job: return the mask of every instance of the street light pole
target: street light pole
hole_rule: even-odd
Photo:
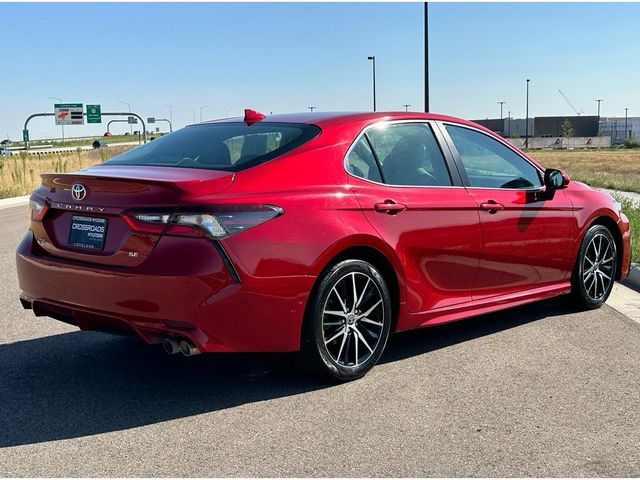
[[[504,101],[499,101],[498,104],[500,104],[500,118],[502,121],[503,117],[503,105],[508,102]]]
[[[405,112],[409,111],[408,110],[408,107],[412,105],[410,104],[403,104],[404,109],[405,107]]]
[[[376,109],[376,69],[375,56],[368,56],[367,59],[372,61],[373,68],[372,73],[373,71],[373,110],[375,113]]]
[[[188,107],[186,108],[191,111],[192,111],[193,119],[193,124],[197,123],[196,122],[195,109]]]
[[[499,101],[496,103],[500,104],[500,129],[502,135],[504,132],[503,110],[503,105],[507,102],[503,101]]]
[[[530,79],[526,79],[526,111],[525,130],[526,134],[525,135],[525,148],[528,148],[529,130],[529,126],[528,122],[529,118],[529,87]]]
[[[120,103],[128,106],[128,113],[131,113],[131,104],[130,104],[126,102],[120,101]],[[130,127],[130,133],[132,136],[132,125],[133,124],[129,123]]]
[[[64,126],[65,125],[61,125],[62,135],[62,145],[66,144],[65,143]],[[47,98],[57,100],[61,103],[64,101],[60,98],[56,97],[49,97]]]
[[[163,104],[163,106],[167,107],[169,110],[170,131],[171,134],[172,132],[172,121],[173,123],[172,114],[172,106],[167,104]]]
[[[506,135],[511,136],[511,113],[512,112],[508,111],[508,134]]]
[[[203,110],[209,106],[207,105],[203,106],[201,106],[199,110],[200,110],[200,122],[204,121],[203,120]]]
[[[429,59],[428,36],[429,31],[428,24],[428,2],[424,2],[424,100],[425,112],[429,113],[430,109],[429,94]]]
[[[314,106],[310,106],[308,107],[307,108],[311,111],[309,112],[313,112],[316,107]]]
[[[595,102],[597,102],[597,115],[599,119],[600,117],[600,105],[602,101],[605,101],[602,99],[596,99]]]

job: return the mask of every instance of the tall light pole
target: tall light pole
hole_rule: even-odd
[[[503,105],[507,102],[505,101],[499,101],[496,103],[500,104],[500,124],[501,134],[505,133],[504,132],[503,112]]]
[[[172,125],[173,121],[172,116],[172,106],[167,104],[163,104],[163,106],[167,107],[169,110],[170,129],[170,134],[172,131]]]
[[[314,106],[310,106],[306,107],[311,111],[309,112],[313,112],[316,107]]]
[[[131,113],[131,104],[130,104],[126,102],[120,101],[120,103],[128,106],[128,113]],[[132,136],[132,125],[133,124],[129,123],[130,127],[130,133]]]
[[[231,108],[230,108],[226,110],[225,113],[225,118],[229,118],[229,112],[233,109]]]
[[[199,108],[200,114],[200,122],[204,121],[203,120],[203,110],[207,108],[208,106],[209,105],[204,105]]]
[[[625,141],[628,137],[628,108],[625,108],[625,128],[624,135]]]
[[[412,106],[410,105],[412,104],[403,104],[404,109],[405,107],[405,112],[409,111],[408,110],[408,107]]]
[[[195,112],[196,110],[192,108],[188,107],[186,108],[191,111],[193,116],[193,124],[197,123],[196,122],[196,117]]]
[[[64,146],[65,140],[64,129],[64,125],[61,125],[62,133],[62,143]],[[47,98],[57,100],[61,103],[64,101],[60,98],[56,97],[49,97]]]
[[[373,71],[373,110],[375,113],[376,109],[376,69],[375,56],[368,56],[367,59],[372,61],[373,68],[372,73]]]
[[[508,111],[508,130],[508,136],[511,136],[511,113],[512,112]]]
[[[428,36],[429,31],[428,24],[428,2],[424,2],[424,100],[425,112],[429,113],[430,109],[429,98],[429,59]]]
[[[528,122],[529,116],[529,87],[530,79],[526,79],[526,111],[525,130],[526,134],[525,135],[525,148],[528,148],[529,130],[529,126]]]

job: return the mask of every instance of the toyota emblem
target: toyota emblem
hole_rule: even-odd
[[[87,194],[87,190],[85,186],[81,184],[77,183],[72,185],[71,191],[73,199],[77,201],[81,201],[85,198]]]

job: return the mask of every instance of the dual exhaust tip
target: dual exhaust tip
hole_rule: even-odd
[[[179,340],[175,338],[171,337],[167,337],[163,339],[162,344],[163,348],[166,353],[171,355],[181,353],[186,356],[192,356],[200,354],[201,352],[192,342],[186,339]]]

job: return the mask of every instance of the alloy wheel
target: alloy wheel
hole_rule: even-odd
[[[601,233],[597,233],[590,241],[585,251],[582,263],[582,280],[586,294],[592,301],[600,301],[607,293],[613,281],[615,269],[615,246],[608,237]]]
[[[382,295],[373,278],[367,274],[360,272],[350,272],[339,279],[332,287],[326,299],[322,312],[322,329],[324,345],[332,360],[340,365],[348,367],[357,367],[367,361],[375,351],[381,339],[385,323],[387,319]]]

